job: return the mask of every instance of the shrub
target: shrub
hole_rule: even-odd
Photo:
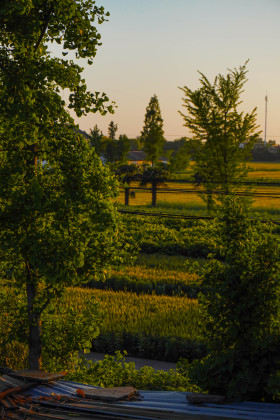
[[[100,322],[96,304],[93,299],[86,299],[78,306],[73,302],[69,301],[65,296],[60,300],[56,300],[47,308],[42,317],[42,341],[43,347],[42,355],[43,369],[55,372],[63,370],[72,370],[77,362],[79,351],[89,351],[93,339],[98,335],[99,330],[96,324]],[[27,336],[28,328],[27,311],[25,307],[24,292],[19,293],[12,287],[1,287],[0,292],[0,365],[6,366],[16,370],[20,370],[28,367],[28,353]]]
[[[85,383],[92,385],[105,387],[132,386],[137,389],[148,390],[182,391],[191,392],[199,391],[198,387],[190,384],[188,377],[172,369],[167,372],[161,370],[156,372],[152,367],[143,367],[137,371],[133,362],[125,363],[125,357],[126,353],[122,354],[117,351],[115,356],[106,355],[103,361],[96,362],[88,361],[84,359],[80,359],[74,372],[68,374],[67,379]]]
[[[243,206],[236,198],[227,198],[221,212],[219,219],[221,240],[222,246],[220,251],[224,259],[224,263],[213,258],[205,268],[201,283],[206,287],[206,293],[200,296],[200,306],[202,310],[202,328],[210,349],[210,354],[200,362],[195,362],[191,368],[191,374],[194,381],[204,388],[214,393],[225,394],[228,398],[249,399],[259,400],[263,398],[267,400],[276,397],[271,393],[280,386],[276,376],[280,360],[279,351],[279,314],[279,283],[280,269],[279,260],[280,248],[279,241],[274,238],[262,224],[249,219]]]

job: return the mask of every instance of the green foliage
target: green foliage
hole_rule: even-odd
[[[162,360],[170,362],[177,362],[180,358],[184,358],[190,362],[196,359],[202,359],[207,353],[207,349],[206,345],[197,339],[188,339],[177,337],[171,337],[152,335],[147,335],[144,331],[143,333],[136,330],[133,332],[120,331],[112,332],[114,331],[101,332],[97,339],[93,343],[93,350],[99,352],[106,352],[111,354],[118,350],[123,351],[127,351],[131,356],[149,359]],[[157,322],[161,322],[160,317]],[[180,335],[180,331],[178,327],[178,332]]]
[[[108,131],[108,136],[110,140],[114,141],[116,138],[116,134],[118,127],[116,123],[115,125],[113,121],[112,120],[109,124]]]
[[[223,262],[213,259],[204,268],[202,283],[206,288],[206,293],[200,296],[200,305],[203,317],[201,326],[210,349],[210,355],[200,363],[195,364],[191,369],[196,382],[211,392],[226,394],[230,398],[250,399],[273,398],[269,393],[269,388],[279,368],[279,276],[280,272],[279,257],[280,246],[279,239],[272,235],[259,223],[249,219],[243,206],[238,200],[228,198],[221,211],[220,220],[220,232],[222,243],[220,252],[224,260]]]
[[[43,349],[42,353],[43,367],[46,371],[54,372],[58,372],[63,370],[70,371],[74,370],[79,358],[79,352],[89,353],[92,346],[92,341],[99,335],[99,329],[98,327],[101,323],[101,317],[98,311],[98,306],[93,298],[84,301],[82,310],[76,307],[74,301],[72,304],[68,301],[64,298],[54,300],[44,313],[42,317],[42,343]]]
[[[259,135],[256,131],[256,108],[249,114],[236,110],[241,103],[240,98],[246,80],[246,63],[238,69],[230,70],[226,76],[219,74],[212,83],[201,73],[200,83],[201,87],[194,91],[186,86],[180,89],[184,92],[183,102],[188,112],[187,116],[180,112],[184,119],[186,127],[190,129],[193,134],[193,146],[195,153],[195,160],[196,182],[202,184],[205,190],[208,209],[212,208],[215,202],[213,195],[216,191],[226,193],[232,192],[238,188],[238,183],[245,180],[247,173],[245,161],[249,156],[252,148]],[[220,200],[222,196],[218,194],[215,198]]]
[[[169,169],[171,173],[184,170],[189,166],[190,160],[190,149],[188,143],[184,143],[180,148],[172,153],[169,160],[170,162],[170,167]]]
[[[128,138],[125,134],[119,136],[118,145],[118,164],[124,164],[127,160],[127,155],[130,149],[130,142]]]
[[[194,272],[193,265],[196,264],[199,266],[205,264],[206,260],[202,259],[200,260],[190,258],[188,259],[182,256],[172,256],[161,254],[139,254],[136,261],[131,265],[122,266],[112,271],[110,275],[106,278],[104,282],[94,281],[90,282],[89,286],[95,288],[108,290],[136,292],[138,295],[143,293],[150,294],[176,296],[187,296],[191,298],[197,298],[198,293],[201,289],[199,276]],[[192,269],[190,273],[190,265]]]
[[[115,356],[106,355],[103,361],[96,362],[96,363],[80,360],[75,371],[67,376],[68,379],[93,385],[107,387],[132,386],[137,389],[148,390],[176,391],[195,392],[199,391],[198,387],[191,385],[186,375],[179,374],[176,370],[162,371],[156,371],[150,367],[143,367],[139,370],[135,370],[135,364],[132,362],[127,363],[125,360],[125,353],[116,352]]]
[[[83,301],[78,307],[75,303],[64,298],[53,300],[52,303],[44,312],[42,316],[42,342],[43,348],[42,352],[43,366],[45,370],[54,372],[65,371],[72,371],[77,363],[80,351],[89,352],[92,341],[98,334],[99,330],[97,326],[100,324],[100,316],[97,311],[97,305],[92,297]],[[0,294],[0,304],[1,308],[0,319],[0,365],[9,367],[18,370],[24,369],[28,367],[28,319],[26,300],[23,291],[19,291],[11,285],[4,288],[2,283]]]
[[[93,0],[62,0],[58,2],[47,2],[43,0],[30,0],[26,2],[5,1],[0,10],[0,220],[0,275],[4,278],[8,272],[19,288],[25,286],[27,294],[27,305],[29,328],[29,363],[31,368],[40,369],[40,316],[52,298],[59,295],[65,285],[87,282],[94,278],[102,278],[113,262],[122,258],[119,252],[123,245],[120,240],[119,219],[112,202],[117,193],[117,183],[100,161],[85,139],[80,135],[60,94],[65,88],[70,92],[68,106],[79,117],[90,112],[113,112],[105,94],[88,92],[81,74],[83,69],[66,55],[74,51],[76,58],[87,58],[90,65],[100,43],[100,35],[92,22],[102,23],[108,15],[102,7],[98,7]],[[51,53],[50,43],[60,44],[64,58],[55,58]]]
[[[126,184],[129,185],[132,181],[137,179],[140,173],[140,169],[138,165],[132,164],[121,164],[123,165],[118,165],[117,169],[115,170],[115,174],[118,178],[120,182],[126,186]]]
[[[110,165],[113,169],[119,166],[120,165],[124,165],[127,160],[127,155],[130,149],[130,142],[127,136],[125,135],[120,135],[119,140],[113,139],[110,138],[105,141],[103,146],[104,150],[104,156],[106,160],[109,164],[113,164],[115,165]]]
[[[146,111],[143,129],[141,133],[141,141],[143,142],[144,150],[147,154],[147,160],[152,162],[153,166],[157,163],[158,159],[162,153],[165,140],[163,136],[163,120],[161,116],[161,113],[157,96],[155,94],[150,100],[148,107],[147,106]]]
[[[157,253],[163,253],[169,255],[181,255],[191,257],[206,257],[209,253],[213,252],[217,249],[219,239],[213,234],[214,222],[208,221],[188,221],[164,218],[141,216],[137,216],[137,220],[134,216],[124,215],[123,218],[124,222],[127,227],[127,235],[132,236],[139,246],[142,253],[150,254]],[[142,228],[145,223],[145,229]]]
[[[205,345],[201,343],[201,339],[198,328],[200,315],[198,309],[197,301],[186,297],[145,295],[119,291],[118,292],[76,287],[67,289],[67,299],[73,305],[83,307],[84,300],[94,297],[103,313],[103,322],[100,328],[100,334],[93,342],[94,349],[97,351],[113,353],[116,349],[125,350],[146,358],[151,357],[168,360],[177,361],[179,357],[186,357],[192,359],[205,356]]]
[[[191,298],[196,298],[201,289],[197,276],[183,272],[176,272],[163,270],[153,269],[148,270],[138,266],[133,267],[113,272],[110,277],[103,282],[93,281],[90,284],[91,287],[109,290],[123,290],[140,294],[140,293],[173,296],[187,296]]]
[[[103,135],[102,131],[100,131],[97,125],[95,125],[93,130],[90,130],[90,146],[94,148],[97,155],[100,156],[102,151],[102,143]]]
[[[17,293],[14,288],[5,288],[1,283],[0,296],[0,305],[1,309],[0,314],[0,365],[3,366],[9,367],[15,370],[21,370],[28,367],[28,347],[27,342],[28,320],[27,314],[26,301],[23,293]]]

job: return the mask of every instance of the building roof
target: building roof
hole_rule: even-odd
[[[146,152],[142,151],[129,151],[127,157],[128,160],[131,161],[145,161],[147,156]]]
[[[146,161],[147,157],[147,156],[146,152],[142,151],[129,151],[127,157],[128,161],[137,161],[135,162],[142,161]],[[167,158],[163,156],[162,156],[157,160],[167,162]]]
[[[73,415],[77,419],[91,418],[96,419],[120,419],[131,419],[154,420],[158,419],[175,420],[214,420],[236,419],[259,420],[280,420],[280,405],[276,404],[248,402],[244,402],[225,404],[190,404],[186,398],[189,394],[184,392],[150,391],[139,391],[137,397],[112,403],[98,401],[88,397],[96,389],[100,390],[102,388],[63,380],[39,383],[35,377],[24,379],[11,377],[9,373],[0,378],[0,411],[3,418],[46,418],[65,419]],[[106,389],[106,394],[110,394],[110,389]]]

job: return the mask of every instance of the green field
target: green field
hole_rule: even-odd
[[[254,183],[280,183],[280,163],[273,163],[251,162],[247,164],[249,171],[248,176],[252,184],[252,194],[251,194],[253,209],[257,211],[277,212],[280,207],[280,185],[254,185]],[[206,205],[203,199],[204,194],[202,188],[196,188],[192,183],[183,181],[191,181],[192,172],[191,167],[184,172],[176,175],[177,181],[167,182],[165,186],[159,188],[157,196],[157,207],[164,209],[175,209],[189,211],[193,210],[202,212],[206,210]],[[151,205],[151,192],[146,189],[139,189],[139,183],[131,183],[131,189],[134,193],[134,196],[130,198],[130,206],[142,206],[147,207]],[[124,193],[120,189],[120,194],[117,200],[122,206],[124,203]]]

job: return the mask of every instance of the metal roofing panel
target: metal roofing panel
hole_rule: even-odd
[[[154,409],[170,411],[187,414],[209,416],[220,418],[225,418],[255,420],[280,420],[280,405],[274,404],[247,402],[220,405],[216,404],[212,404],[194,405],[189,403],[186,398],[187,393],[183,392],[161,391],[139,391],[140,395],[142,399],[138,401],[124,401],[117,404],[128,407],[139,408],[139,414],[142,409]],[[77,388],[81,389],[98,388],[83,384],[63,380],[45,385],[39,385],[24,393],[35,398],[39,396],[49,396],[53,394],[68,396],[77,396],[76,391]]]

